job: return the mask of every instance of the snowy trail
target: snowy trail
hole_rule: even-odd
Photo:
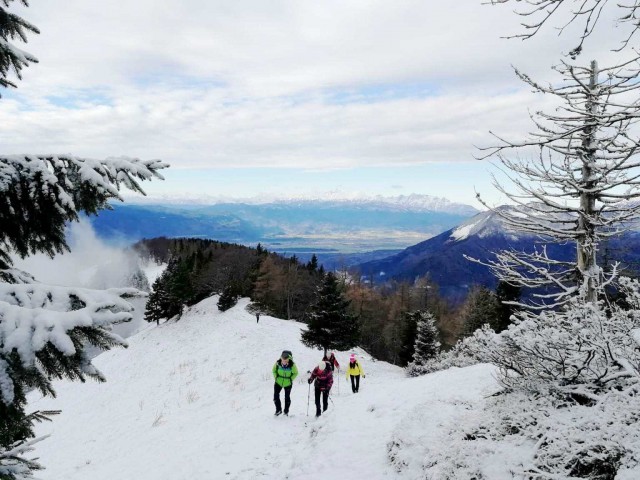
[[[496,388],[492,369],[485,365],[447,371],[415,379],[406,379],[402,369],[373,359],[357,348],[367,375],[358,394],[353,394],[342,375],[339,395],[335,386],[327,414],[316,420],[311,389],[310,417],[306,417],[308,387],[305,372],[317,364],[321,354],[300,344],[301,324],[263,316],[259,324],[244,310],[245,300],[224,314],[216,311],[216,298],[208,299],[191,308],[179,322],[150,327],[130,339],[130,349],[107,352],[94,361],[108,378],[107,384],[57,382],[58,399],[43,399],[34,393],[30,398],[30,409],[62,408],[63,412],[54,422],[39,427],[38,434],[53,433],[52,437],[37,445],[36,454],[48,468],[38,475],[44,480],[55,479],[129,480],[270,479],[326,479],[328,475],[347,475],[352,479],[421,478],[424,442],[438,441],[455,418]],[[271,367],[283,349],[291,349],[301,374],[292,391],[291,417],[273,417]],[[348,351],[337,354],[339,362],[347,362]]]

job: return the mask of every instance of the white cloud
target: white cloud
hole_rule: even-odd
[[[529,72],[548,76],[548,67],[574,45],[550,31],[529,42],[501,40],[499,36],[517,31],[518,21],[507,8],[481,6],[481,0],[458,0],[454,3],[417,0],[287,0],[187,1],[151,0],[91,2],[80,0],[50,0],[34,4],[22,14],[42,30],[26,47],[42,62],[27,69],[16,97],[0,100],[0,141],[4,152],[59,152],[100,157],[122,154],[165,159],[177,167],[272,166],[327,168],[468,160],[475,151],[472,145],[489,143],[488,129],[517,136],[529,130],[526,107],[535,101],[512,76],[509,64],[514,62]],[[593,41],[602,57],[611,43],[605,34]]]
[[[16,256],[12,259],[15,267],[30,273],[39,281],[49,284],[101,289],[110,288],[127,287],[131,286],[129,277],[137,270],[139,263],[137,255],[130,251],[105,244],[102,240],[98,239],[89,221],[84,220],[79,223],[71,223],[68,232],[68,237],[71,251],[59,254],[52,258],[45,254],[35,254],[22,259]]]
[[[140,92],[117,100],[113,106],[97,105],[74,109],[51,105],[26,112],[14,101],[6,102],[0,113],[0,143],[17,153],[29,151],[46,152],[73,152],[77,154],[101,157],[121,154],[165,159],[175,166],[203,167],[226,166],[278,166],[320,168],[410,164],[431,161],[469,160],[476,151],[473,146],[492,142],[486,129],[492,124],[503,134],[515,136],[528,129],[525,105],[530,97],[526,92],[497,96],[454,94],[418,99],[413,98],[341,105],[328,103],[319,98],[299,103],[276,97],[229,106],[218,95],[185,90],[177,92]]]

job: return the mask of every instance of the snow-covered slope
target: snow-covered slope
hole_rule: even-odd
[[[534,238],[534,235],[522,233],[517,231],[505,223],[498,213],[491,211],[487,211],[478,214],[461,224],[451,231],[449,239],[453,241],[461,241],[473,236],[480,238],[487,238],[493,236],[501,236],[516,241],[520,238]],[[513,207],[504,205],[497,208],[498,211],[507,212],[515,217],[520,215]]]
[[[441,440],[459,416],[482,403],[484,396],[496,390],[493,368],[483,365],[446,371],[409,380],[400,368],[374,360],[358,349],[366,374],[358,394],[352,394],[342,375],[335,382],[328,413],[319,419],[306,415],[308,387],[305,372],[318,363],[321,354],[300,344],[301,324],[262,316],[259,324],[244,310],[246,300],[224,313],[217,312],[215,296],[191,308],[180,321],[149,327],[129,339],[129,349],[106,352],[93,362],[109,378],[106,384],[57,382],[58,399],[42,399],[35,393],[30,396],[30,409],[62,409],[61,415],[38,429],[38,434],[53,434],[37,446],[35,453],[48,468],[38,476],[44,480],[197,480],[220,479],[343,479],[422,478],[425,445]],[[284,348],[292,350],[301,373],[292,390],[292,417],[273,417],[271,366]],[[347,361],[348,351],[337,354],[339,362]],[[309,413],[313,415],[313,397]]]

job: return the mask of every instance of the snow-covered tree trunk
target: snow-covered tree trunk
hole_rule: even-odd
[[[597,242],[595,225],[592,221],[595,213],[597,195],[595,194],[597,183],[594,177],[597,173],[596,156],[597,143],[596,134],[596,123],[592,120],[597,116],[598,102],[598,66],[596,61],[592,60],[588,90],[586,94],[586,110],[591,118],[585,119],[585,127],[582,142],[582,176],[581,181],[582,187],[580,195],[580,211],[578,219],[578,229],[580,233],[577,239],[577,266],[585,286],[585,299],[593,303],[596,299],[597,277],[598,273],[596,269],[596,256]]]

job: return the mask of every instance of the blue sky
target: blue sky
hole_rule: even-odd
[[[493,203],[502,201],[490,185],[490,168],[486,162],[473,161],[477,146],[493,144],[489,129],[511,139],[521,139],[531,128],[527,112],[548,105],[548,100],[533,95],[514,78],[511,65],[515,65],[542,81],[555,79],[550,69],[572,47],[570,35],[558,37],[552,27],[528,43],[499,38],[518,31],[518,23],[509,6],[487,6],[480,0],[457,0],[455,9],[447,2],[416,0],[288,0],[190,1],[151,0],[92,2],[81,0],[50,0],[10,8],[38,26],[42,34],[30,37],[28,45],[18,44],[41,60],[27,69],[17,91],[4,92],[0,104],[0,143],[3,153],[65,153],[99,158],[122,155],[144,158],[160,158],[173,165],[164,182],[151,184],[147,190],[152,195],[200,195],[245,197],[265,194],[287,196],[329,192],[393,195],[415,193],[442,196],[457,202],[474,203],[475,188]],[[587,44],[585,57],[597,56],[604,65],[612,46],[605,33],[597,33]]]

